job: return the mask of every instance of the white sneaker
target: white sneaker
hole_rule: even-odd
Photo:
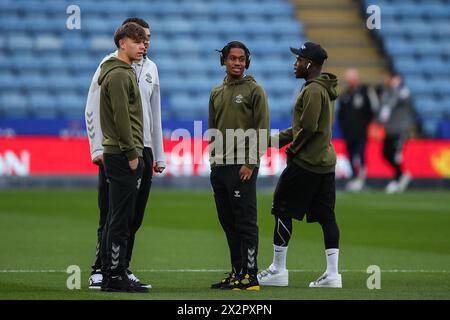
[[[398,183],[398,192],[404,192],[407,188],[412,179],[412,176],[408,173],[404,173],[401,177]]]
[[[100,290],[101,289],[102,279],[103,281],[102,273],[99,271],[94,271],[89,278],[89,289],[96,289]]]
[[[394,180],[393,180],[386,186],[385,191],[388,194],[392,194],[398,192],[399,192],[399,184]]]
[[[342,279],[341,274],[337,274],[332,276],[328,276],[327,273],[325,273],[315,281],[310,283],[309,286],[311,288],[342,288]]]
[[[365,181],[363,178],[356,178],[356,179],[349,181],[346,186],[346,190],[352,192],[358,192],[362,191],[364,187]]]
[[[270,267],[265,270],[261,271],[257,276],[259,284],[262,286],[277,286],[284,287],[288,286],[288,271],[287,269],[281,270],[280,271],[275,269]]]

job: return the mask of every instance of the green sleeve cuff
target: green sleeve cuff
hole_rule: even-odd
[[[139,156],[139,154],[135,147],[134,149],[130,150],[125,152],[125,154],[128,160],[131,161],[137,159]]]

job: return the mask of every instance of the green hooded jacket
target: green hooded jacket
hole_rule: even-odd
[[[223,138],[223,148],[214,148],[211,140],[218,143],[218,139],[212,139],[210,133],[210,156],[211,166],[221,165],[244,164],[250,168],[259,166],[261,156],[266,152],[270,133],[269,122],[269,116],[267,96],[264,90],[255,80],[252,76],[247,75],[242,78],[237,80],[230,80],[226,77],[221,85],[214,88],[211,92],[209,104],[209,110],[208,127],[210,132],[216,130]],[[247,135],[242,140],[243,132]],[[230,135],[234,132],[235,136]]]
[[[337,88],[337,77],[330,73],[322,73],[317,77],[306,82],[303,89],[298,96],[293,112],[292,127],[282,132],[278,135],[280,148],[291,142],[293,143],[286,149],[288,159],[292,159],[296,164],[305,169],[312,172],[321,174],[326,173],[330,173],[335,171],[336,155],[334,148],[331,142],[332,136],[332,128],[334,112],[334,105],[333,101],[338,97]]]
[[[143,145],[143,114],[139,88],[136,81],[136,77],[131,66],[116,58],[111,58],[102,64],[98,83],[101,87],[100,100],[100,120],[103,138],[104,153],[125,154],[128,160],[133,160],[142,155]]]

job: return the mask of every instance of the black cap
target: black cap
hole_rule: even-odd
[[[319,64],[323,64],[324,60],[328,58],[328,55],[326,51],[318,44],[311,42],[306,42],[298,49],[290,47],[291,52],[297,55],[298,56],[309,59]]]

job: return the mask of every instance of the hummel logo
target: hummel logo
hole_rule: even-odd
[[[248,255],[247,259],[248,259],[247,263],[247,267],[250,268],[254,268],[255,264],[255,252],[256,252],[255,248],[250,249],[249,247],[248,251]]]
[[[93,139],[95,137],[95,133],[93,123],[93,112],[89,113],[89,112],[86,113],[87,119],[87,124],[88,134],[91,139]]]
[[[241,197],[240,192],[239,190],[233,192],[235,193],[234,196],[234,197],[239,198]]]
[[[112,264],[111,269],[115,269],[118,267],[119,261],[120,249],[120,245],[118,246],[113,243],[112,246],[112,255],[111,253],[112,260]]]

